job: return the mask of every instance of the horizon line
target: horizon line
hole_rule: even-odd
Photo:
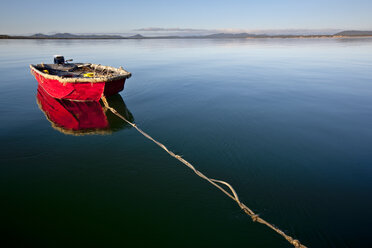
[[[79,32],[57,31],[44,31],[38,32],[16,33],[13,34],[9,33],[0,33],[3,35],[18,36],[39,34],[54,35],[52,34],[64,33],[86,35],[135,35],[143,33],[144,34],[151,35],[151,32],[153,35],[166,34],[185,34],[189,35],[204,34],[206,35],[211,34],[223,33],[230,34],[237,34],[241,33],[265,35],[314,35],[321,34],[325,35],[329,34],[330,35],[334,34],[338,32],[347,31],[372,31],[372,28],[368,29],[359,29],[347,28],[343,29],[339,28],[308,28],[302,29],[294,28],[262,29],[240,29],[232,28],[210,29],[179,28],[179,27],[170,28],[154,27],[143,28],[133,29],[125,31],[111,32],[101,32],[97,31],[93,32]]]

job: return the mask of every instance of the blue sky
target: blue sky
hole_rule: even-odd
[[[183,28],[205,30],[225,30],[233,32],[256,30],[319,29],[325,30],[332,29],[349,29],[372,30],[372,0],[355,0],[351,1],[341,0],[336,1],[314,0],[310,1],[280,0],[263,0],[259,1],[239,0],[220,1],[216,0],[190,0],[186,1],[168,0],[147,1],[143,0],[121,1],[102,0],[78,1],[37,1],[16,0],[10,1],[2,0],[0,4],[0,34],[26,34],[40,32],[46,33],[59,32],[84,33],[145,33],[150,31],[135,31],[139,29],[154,27],[167,29],[168,28],[180,28],[179,32],[187,32],[182,30]]]

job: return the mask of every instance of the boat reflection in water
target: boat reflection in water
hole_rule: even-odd
[[[65,134],[75,135],[98,134],[110,134],[113,132],[126,128],[132,127],[104,107],[103,103],[94,101],[86,102],[79,102],[66,100],[62,100],[51,97],[45,90],[39,86],[37,92],[37,102],[40,108],[44,113],[46,117],[51,123],[53,128]],[[122,98],[118,93],[106,99],[108,100],[109,106],[113,108],[128,120],[133,123],[134,118],[127,108]]]

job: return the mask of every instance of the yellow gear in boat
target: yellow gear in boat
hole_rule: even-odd
[[[49,71],[47,70],[43,70],[44,73],[49,74]]]
[[[86,73],[82,75],[85,77],[94,77],[94,73]]]

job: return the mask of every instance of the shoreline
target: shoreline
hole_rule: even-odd
[[[334,39],[345,38],[372,38],[372,35],[305,35],[293,36],[289,35],[267,36],[238,37],[224,37],[192,36],[188,37],[182,36],[167,36],[145,37],[42,37],[20,36],[16,36],[0,35],[0,39],[5,40],[5,39],[12,40],[136,40],[159,39],[319,39],[330,38]]]

